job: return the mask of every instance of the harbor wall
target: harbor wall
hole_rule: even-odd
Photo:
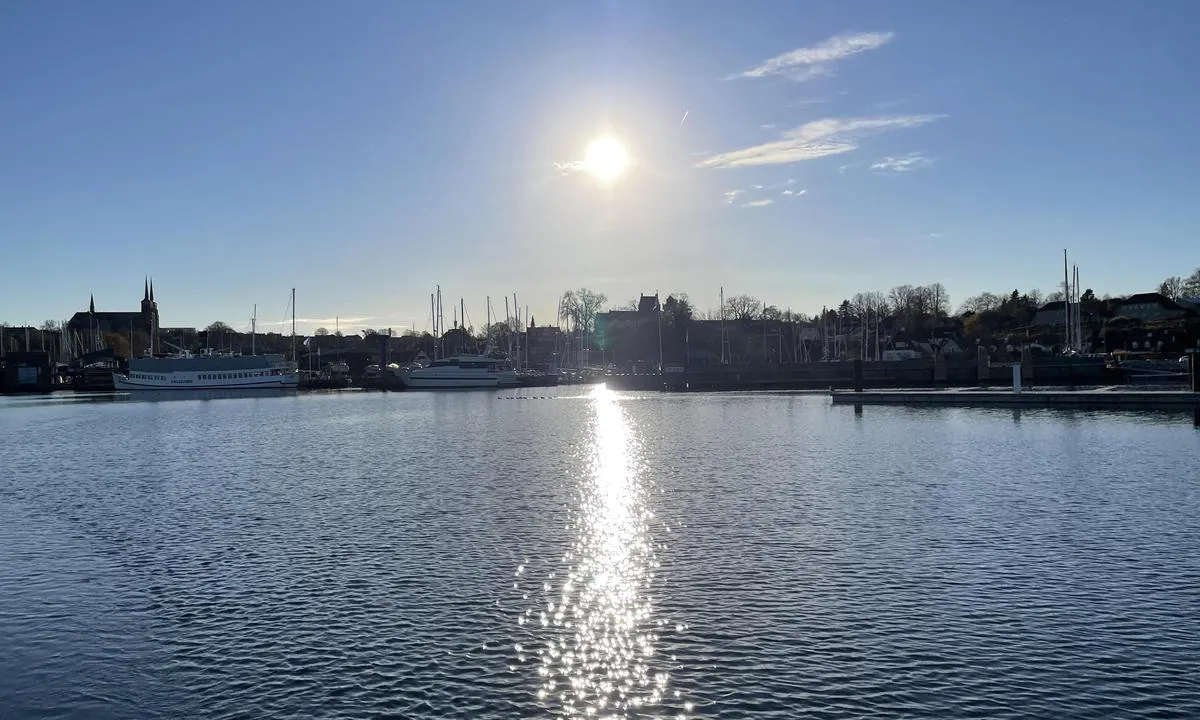
[[[688,391],[890,388],[959,387],[1011,385],[1012,364],[994,364],[968,357],[942,358],[935,359],[918,359],[886,362],[864,361],[770,365],[712,365],[684,368],[676,372],[608,375],[603,380],[614,389]],[[1101,358],[1038,358],[1022,364],[1022,380],[1028,385],[1097,385],[1106,382],[1105,364]]]

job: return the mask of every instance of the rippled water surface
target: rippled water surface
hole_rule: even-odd
[[[150,718],[209,717],[598,718],[1200,718],[1200,430],[1179,416],[867,407],[860,416],[819,396],[624,394],[563,387],[546,398],[509,393],[347,394],[154,402],[63,402],[0,400],[0,718]]]

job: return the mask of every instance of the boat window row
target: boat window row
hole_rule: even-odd
[[[477,360],[447,359],[433,361],[428,367],[436,368],[443,367],[455,367],[475,369],[481,369],[498,370],[502,369],[499,362],[491,359]]]
[[[217,380],[236,379],[262,377],[270,375],[271,371],[261,370],[259,371],[250,371],[227,373],[201,374],[198,379],[205,380]]]
[[[132,379],[166,381],[167,379],[166,375],[161,375],[145,373],[137,373],[135,372],[130,375]]]

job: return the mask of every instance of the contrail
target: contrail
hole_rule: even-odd
[[[689,111],[685,109],[685,113],[684,113],[680,123],[680,127],[682,127],[688,116]]]

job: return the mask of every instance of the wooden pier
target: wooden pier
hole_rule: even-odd
[[[1200,392],[1147,390],[1143,391],[1130,390],[1123,385],[1084,390],[979,390],[975,389],[911,390],[831,391],[832,402],[836,405],[911,405],[973,407],[1061,408],[1096,409],[1163,409],[1200,410]]]

